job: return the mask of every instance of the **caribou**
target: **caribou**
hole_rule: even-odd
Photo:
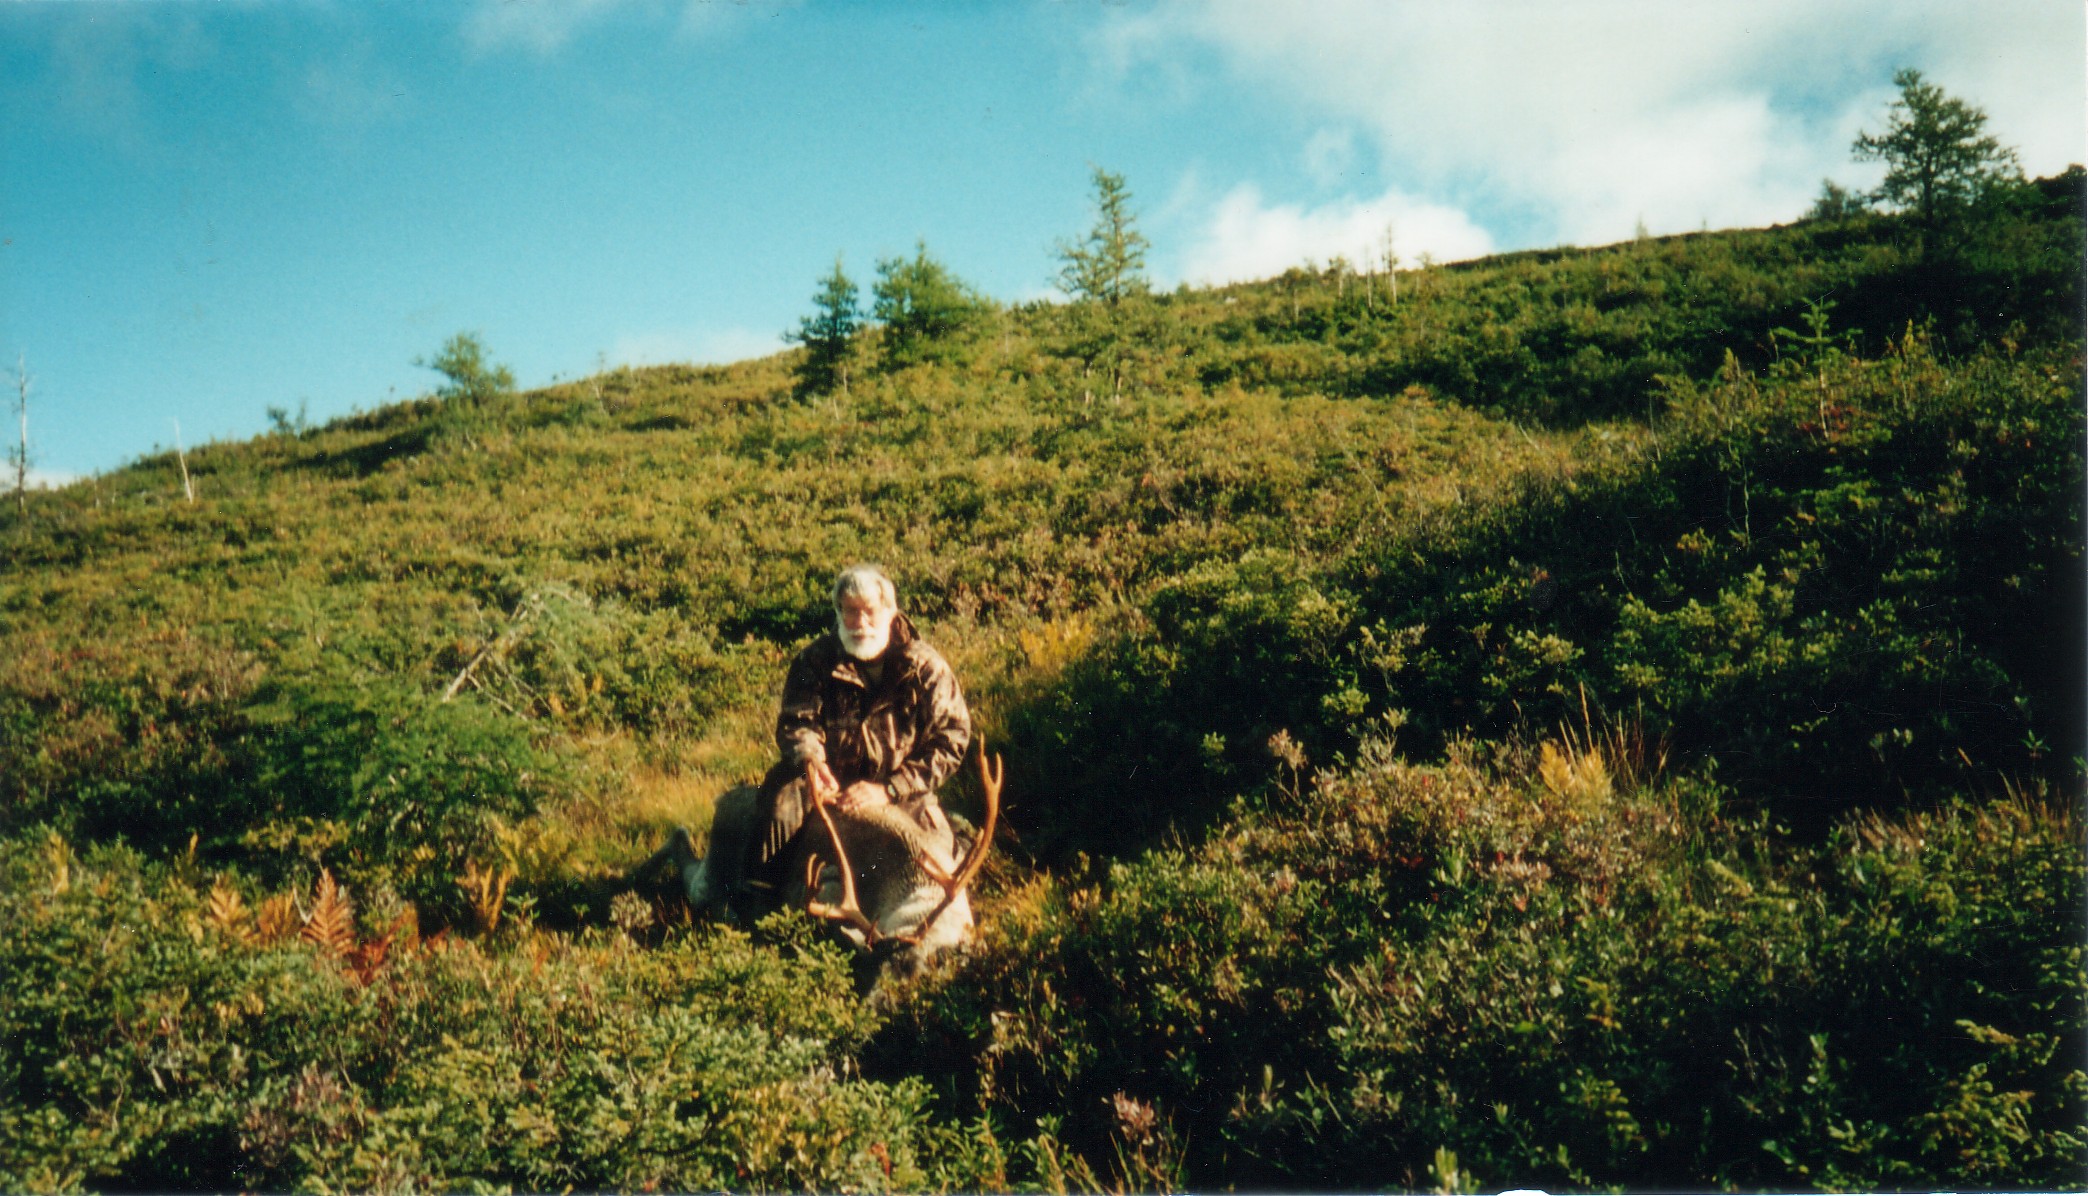
[[[981,744],[977,763],[984,794],[984,824],[974,836],[960,835],[946,817],[928,829],[891,804],[845,811],[825,797],[814,797],[811,815],[785,861],[783,902],[835,926],[873,967],[872,973],[913,974],[943,952],[968,941],[975,923],[968,889],[987,858],[997,823],[1004,771],[1000,757],[988,757]],[[688,829],[678,828],[663,849],[633,873],[634,880],[670,865],[694,916],[712,919],[736,914],[737,853],[729,848],[755,819],[757,790],[742,784],[721,795],[715,808],[708,855],[698,857]]]

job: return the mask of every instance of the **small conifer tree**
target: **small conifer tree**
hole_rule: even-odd
[[[838,254],[832,272],[824,278],[814,298],[815,311],[801,318],[799,328],[785,334],[785,339],[803,344],[807,352],[797,367],[798,389],[803,394],[828,393],[837,390],[846,394],[848,380],[847,369],[854,338],[862,323],[857,286],[846,274]]]
[[[914,257],[881,259],[877,265],[878,280],[873,287],[873,316],[884,328],[883,353],[887,366],[902,366],[945,358],[951,341],[988,311],[987,302],[926,251],[924,243],[918,243]]]
[[[1150,284],[1143,272],[1147,239],[1137,230],[1124,177],[1096,167],[1093,174],[1097,222],[1080,242],[1059,241],[1055,251],[1064,264],[1058,276],[1059,286],[1076,299],[1092,299],[1115,305],[1126,296],[1145,292]]]
[[[1805,216],[1809,220],[1846,220],[1862,215],[1866,209],[1869,197],[1854,192],[1830,179],[1822,179],[1822,190]]]

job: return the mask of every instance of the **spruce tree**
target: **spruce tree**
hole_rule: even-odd
[[[988,303],[944,266],[927,254],[924,243],[918,243],[914,257],[881,259],[877,267],[879,277],[873,288],[873,316],[884,328],[883,353],[886,365],[896,367],[948,358],[954,338],[990,310]]]
[[[842,260],[838,254],[832,272],[824,278],[814,298],[815,312],[802,318],[798,329],[785,334],[786,339],[804,344],[807,352],[797,367],[798,390],[805,395],[847,390],[847,368],[855,334],[861,326],[862,314],[858,305],[858,287],[844,272]]]
[[[1129,208],[1130,195],[1123,176],[1096,167],[1093,177],[1097,215],[1095,225],[1081,242],[1058,242],[1056,253],[1064,263],[1057,280],[1062,289],[1073,298],[1099,300],[1115,306],[1123,297],[1148,290],[1148,281],[1143,272],[1147,239],[1135,228],[1135,217]]]

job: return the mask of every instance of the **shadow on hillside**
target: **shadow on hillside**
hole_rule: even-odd
[[[994,695],[996,735],[990,747],[1005,760],[1007,782],[1001,821],[1005,833],[1001,845],[1016,859],[1044,868],[1082,867],[1081,860],[1127,860],[1167,843],[1199,841],[1224,814],[1235,794],[1252,790],[1261,778],[1246,770],[1235,773],[1196,749],[1203,726],[1196,711],[1170,708],[1171,694],[1146,687],[1128,657],[1136,651],[1127,643],[1111,641],[1085,649],[1052,678]],[[975,779],[968,769],[960,771],[956,793],[944,793],[954,810],[976,819],[983,811]]]
[[[433,436],[433,428],[425,425],[395,436],[336,451],[317,454],[300,460],[297,467],[337,475],[363,477],[375,472],[390,461],[419,454],[428,448]]]
[[[682,416],[671,414],[662,414],[635,421],[625,425],[628,430],[635,432],[672,431],[691,429],[696,426],[695,422]]]

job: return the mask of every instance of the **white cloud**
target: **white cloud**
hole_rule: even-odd
[[[2083,7],[2049,0],[1996,0],[1976,5],[1928,0],[1764,0],[1742,5],[1642,0],[1588,0],[1568,5],[1515,0],[1472,0],[1456,5],[1357,0],[1283,6],[1257,0],[1216,0],[1126,16],[1103,35],[1104,59],[1129,72],[1183,60],[1188,47],[1214,48],[1234,78],[1300,105],[1309,115],[1362,127],[1408,192],[1537,213],[1527,237],[1593,242],[1627,237],[1640,220],[1655,232],[1789,219],[1799,215],[1825,176],[1860,182],[1875,171],[1849,162],[1853,131],[1882,124],[1893,67],[1910,64],[1991,114],[1990,132],[2021,150],[2026,170],[2049,174],[2082,157],[2088,129]]]
[[[476,50],[487,51],[516,47],[542,55],[553,54],[585,29],[622,10],[656,22],[672,17],[675,36],[691,40],[705,40],[733,27],[741,19],[757,13],[771,15],[782,9],[798,7],[795,0],[683,0],[678,4],[657,0],[480,0],[464,23],[465,38]]]
[[[33,490],[55,490],[79,481],[84,475],[61,470],[49,470],[32,468],[27,471],[26,480],[27,488]],[[12,469],[6,471],[5,481],[9,490],[13,488],[14,477]]]
[[[785,347],[778,335],[740,327],[723,328],[689,327],[677,329],[657,329],[619,335],[607,356],[618,364],[649,365],[672,363],[722,364],[775,354]]]
[[[1355,166],[1356,154],[1353,131],[1346,129],[1330,129],[1320,129],[1307,142],[1303,155],[1305,168],[1309,176],[1324,185],[1338,185]]]
[[[483,51],[519,47],[540,54],[550,54],[565,45],[579,29],[598,20],[624,4],[624,0],[482,0],[465,20],[465,38],[474,48]]]
[[[1181,277],[1196,283],[1220,283],[1268,277],[1309,260],[1326,261],[1340,255],[1359,267],[1381,259],[1388,229],[1399,257],[1409,265],[1425,253],[1439,261],[1463,260],[1493,252],[1493,239],[1462,211],[1393,192],[1369,200],[1342,200],[1313,208],[1294,204],[1267,204],[1257,187],[1244,183],[1217,202],[1207,223],[1183,255]]]

